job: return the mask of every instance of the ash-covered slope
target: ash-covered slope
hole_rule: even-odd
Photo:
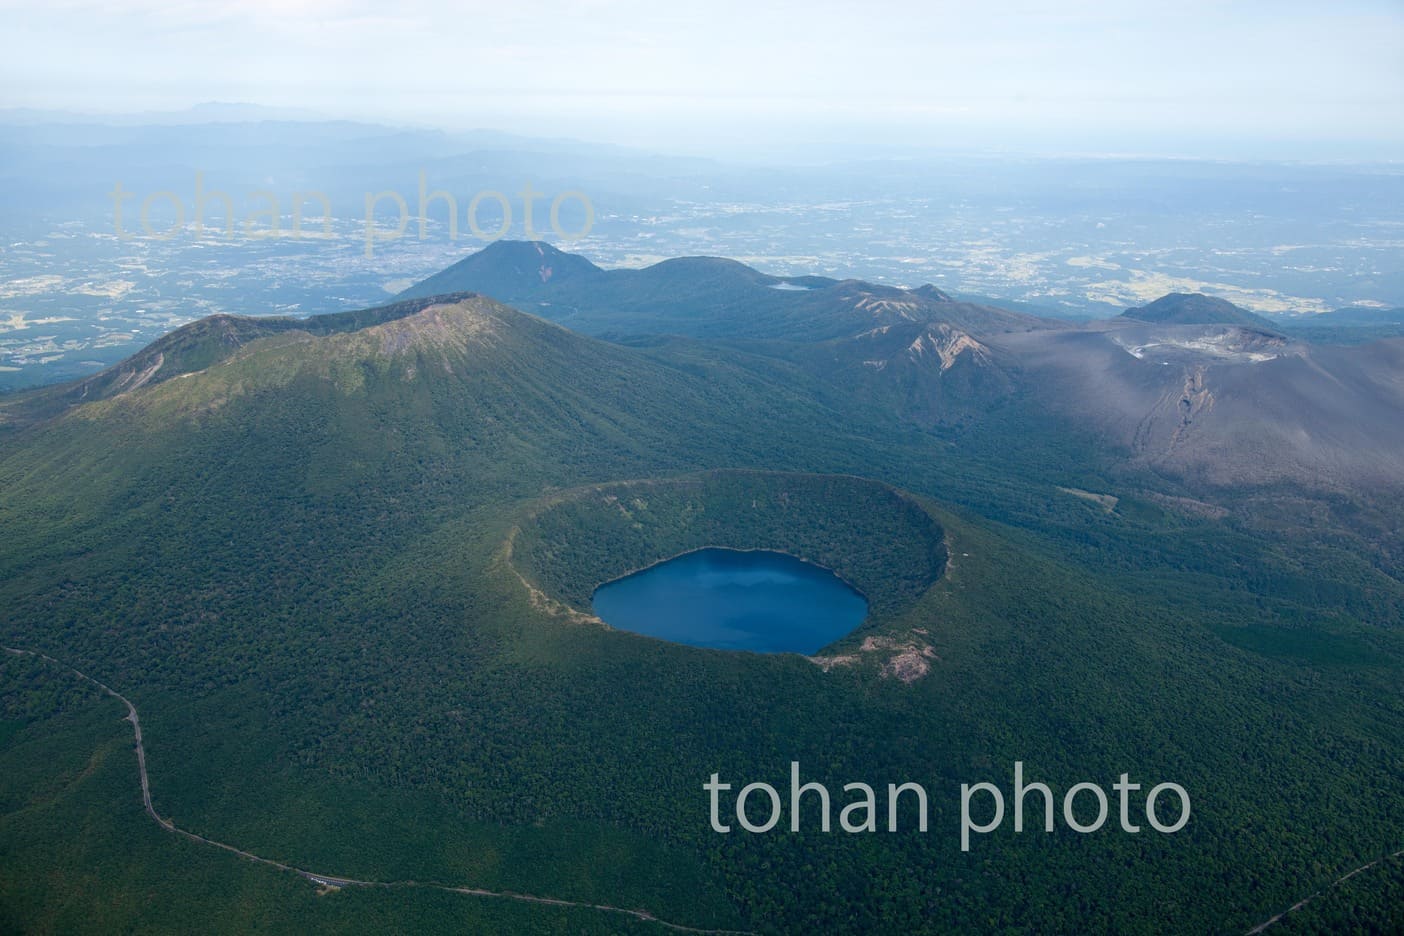
[[[1017,360],[1023,383],[1038,405],[1059,416],[1089,426],[1136,463],[1176,477],[1215,486],[1257,486],[1287,483],[1332,489],[1404,486],[1404,340],[1348,347],[1310,345],[1249,328],[1217,325],[1150,325],[1115,322],[1083,329],[998,336],[991,343]]]

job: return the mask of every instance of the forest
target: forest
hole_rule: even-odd
[[[1175,483],[1119,473],[1076,428],[1023,423],[1012,413],[953,442],[817,386],[805,373],[737,349],[680,341],[629,348],[588,339],[479,299],[458,310],[338,332],[265,335],[197,373],[80,405],[8,433],[0,457],[0,644],[45,652],[123,692],[141,710],[155,809],[184,828],[281,861],[375,881],[436,881],[643,909],[670,923],[753,932],[941,933],[955,931],[1244,931],[1323,888],[1292,925],[1374,932],[1397,924],[1398,859],[1332,888],[1343,873],[1397,851],[1404,822],[1404,591],[1386,559],[1326,524],[1265,531],[1249,512],[1217,517],[1174,509]],[[35,660],[0,657],[0,925],[18,931],[499,929],[552,932],[658,931],[584,910],[531,908],[447,895],[353,888],[320,895],[308,883],[172,837],[142,814],[130,729],[118,705]],[[601,581],[698,545],[785,549],[834,569],[873,601],[869,625],[830,650],[856,659],[824,668],[802,657],[702,650],[604,629],[535,603],[529,585],[578,610]],[[1056,789],[1124,772],[1183,784],[1195,803],[1189,825],[1174,835],[1015,834],[1008,823],[960,851],[960,790],[1018,761]],[[931,833],[715,835],[702,785],[709,775],[784,779],[793,760],[824,784],[923,778],[931,794]],[[884,675],[888,648],[929,646],[930,672],[909,683]],[[1117,495],[1113,511],[1060,488]],[[1242,503],[1307,492],[1241,492]]]

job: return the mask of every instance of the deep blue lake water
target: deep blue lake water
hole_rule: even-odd
[[[867,615],[867,602],[861,595],[829,571],[785,554],[768,551],[743,552],[711,548],[681,555],[600,587],[592,599],[595,613],[611,627],[695,646],[763,652],[795,652],[810,654],[856,629]]]

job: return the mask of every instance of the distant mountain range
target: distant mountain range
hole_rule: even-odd
[[[1355,326],[1404,326],[1404,308],[1357,307],[1340,308],[1326,313],[1282,316],[1282,321],[1290,326],[1306,325]]]
[[[1111,320],[1077,324],[955,300],[931,285],[908,289],[814,276],[775,277],[728,259],[699,257],[671,259],[642,269],[609,270],[543,243],[502,241],[491,245],[403,292],[396,302],[376,309],[302,319],[217,316],[180,328],[127,360],[82,381],[19,395],[0,410],[0,425],[22,425],[74,406],[207,369],[263,338],[349,333],[418,315],[426,308],[482,294],[585,334],[634,345],[703,340],[723,354],[776,362],[805,375],[829,402],[854,401],[930,430],[1000,432],[1009,419],[1041,421],[1095,436],[1126,465],[1217,488],[1293,483],[1331,491],[1404,483],[1404,386],[1404,340],[1352,346],[1313,345],[1288,337],[1266,320],[1218,298],[1175,293]]]
[[[838,391],[899,413],[922,426],[948,428],[979,424],[1013,400],[1024,412],[1052,415],[1099,435],[1134,464],[1220,486],[1296,482],[1331,488],[1369,483],[1398,484],[1404,459],[1404,393],[1399,384],[1404,341],[1353,348],[1316,346],[1287,338],[1281,326],[1221,299],[1198,294],[1174,293],[1108,321],[1077,324],[956,300],[931,285],[908,289],[810,276],[776,278],[725,258],[679,258],[641,269],[607,270],[544,243],[502,242],[493,244],[403,292],[400,299],[463,291],[482,292],[578,331],[627,341],[654,334],[749,343],[746,347],[800,366]]]
[[[587,334],[665,334],[701,338],[798,340],[813,341],[849,337],[873,328],[920,322],[989,329],[1044,327],[1037,317],[988,306],[957,302],[931,284],[912,290],[816,276],[778,277],[765,274],[733,260],[710,257],[687,257],[667,260],[642,269],[603,270],[585,259],[541,242],[498,241],[399,294],[397,300],[460,292],[478,292]]]

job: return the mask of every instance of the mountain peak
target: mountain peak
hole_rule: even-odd
[[[548,262],[554,259],[573,256],[544,241],[532,240],[499,239],[490,242],[475,254],[486,259],[500,260],[506,258],[533,258]]]
[[[435,302],[413,314],[371,326],[346,336],[346,340],[363,347],[368,346],[382,355],[391,356],[408,351],[434,348],[442,350],[462,350],[472,345],[491,346],[505,321],[504,316],[521,315],[487,298],[474,296],[453,301]]]
[[[926,283],[912,290],[915,294],[932,301],[948,302],[953,301],[951,296],[931,283]]]
[[[565,252],[543,241],[497,240],[405,291],[399,298],[426,297],[468,291],[503,297],[515,297],[573,280],[584,280],[603,274],[603,270],[582,256]]]
[[[1199,293],[1170,293],[1144,306],[1129,309],[1122,314],[1122,318],[1155,324],[1193,325],[1200,324],[1241,326],[1276,332],[1276,326],[1267,319],[1243,309],[1224,299]]]

